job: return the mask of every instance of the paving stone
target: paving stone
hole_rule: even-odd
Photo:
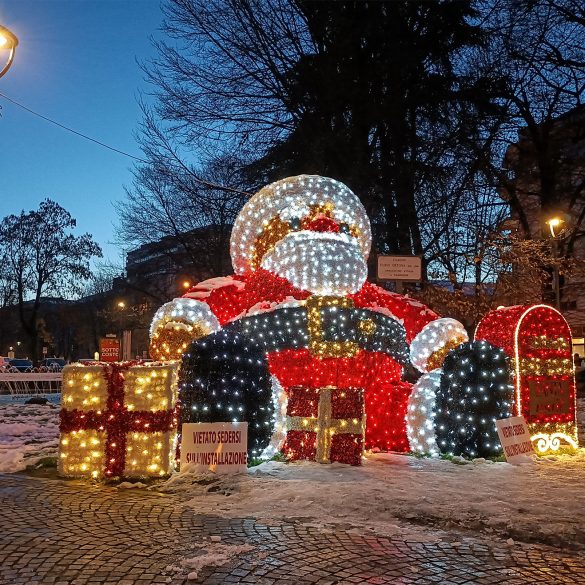
[[[223,518],[193,513],[181,505],[181,496],[138,490],[121,491],[111,487],[50,479],[40,479],[17,474],[0,476],[0,584],[15,585],[35,584],[58,585],[140,585],[169,583],[173,585],[248,583],[260,585],[349,585],[353,583],[444,585],[521,585],[585,583],[585,558],[582,553],[538,546],[509,546],[497,540],[457,535],[457,546],[445,540],[419,543],[400,538],[309,527],[298,521],[280,521],[268,526],[252,518]],[[231,559],[225,566],[200,568],[197,581],[187,581],[187,571],[179,572],[181,558],[194,556],[193,544],[200,544],[211,535],[219,535],[223,544],[251,544],[254,550]]]

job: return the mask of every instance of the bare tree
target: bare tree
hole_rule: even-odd
[[[565,164],[567,141],[559,140],[559,119],[582,105],[585,89],[585,25],[582,5],[572,0],[544,0],[539,2],[520,0],[513,3],[495,0],[485,27],[492,32],[489,51],[484,52],[485,65],[498,72],[507,80],[500,98],[506,109],[506,118],[498,137],[502,159],[508,149],[505,165],[498,170],[494,164],[494,171],[509,203],[527,237],[541,237],[542,224],[530,222],[530,207],[535,205],[544,216],[564,210],[576,214],[578,225],[573,237],[581,237],[585,216],[582,203],[585,196],[585,177],[582,166],[578,175]],[[520,176],[522,159],[530,158],[530,181]]]
[[[169,270],[176,272],[181,269],[196,278],[205,275],[222,274],[229,270],[229,241],[232,225],[246,198],[241,170],[242,164],[237,158],[225,156],[215,159],[204,165],[202,172],[197,173],[213,184],[230,185],[231,189],[215,188],[200,182],[190,171],[190,167],[169,169],[167,162],[170,145],[162,141],[156,147],[151,140],[146,148],[153,165],[142,165],[135,169],[133,186],[127,189],[127,198],[117,206],[120,222],[119,243],[128,249],[129,244],[135,247],[170,238],[175,244],[161,247],[162,252],[168,257]],[[160,132],[153,119],[149,118],[146,132],[149,137]],[[153,294],[152,285],[142,292]]]
[[[156,99],[153,110],[146,108],[140,143],[150,164],[136,169],[135,182],[128,192],[128,204],[120,207],[122,239],[140,244],[171,235],[190,262],[201,261],[200,251],[207,241],[192,245],[185,236],[206,225],[221,226],[213,238],[220,248],[227,241],[229,225],[244,199],[241,191],[251,191],[268,180],[305,171],[331,175],[349,184],[363,199],[372,220],[376,251],[423,254],[431,273],[445,275],[459,289],[471,279],[478,294],[497,279],[497,271],[509,265],[493,242],[510,206],[529,237],[541,236],[530,229],[513,168],[502,165],[506,151],[524,127],[534,145],[538,167],[538,197],[543,209],[551,209],[559,202],[560,179],[566,175],[557,161],[562,158],[554,144],[554,120],[581,103],[583,84],[583,9],[575,0],[478,0],[470,2],[306,2],[302,0],[169,0],[164,4],[166,41],[157,43],[158,58],[144,69]],[[583,223],[582,186],[572,177],[572,213]],[[211,272],[225,273],[222,259]],[[570,237],[579,238],[580,230],[573,230]],[[566,256],[574,243],[567,242]]]
[[[39,320],[39,311],[42,296],[76,295],[82,289],[82,282],[91,276],[89,261],[93,257],[101,257],[101,249],[89,234],[75,236],[69,232],[76,226],[76,222],[68,212],[55,202],[48,199],[41,202],[38,210],[7,216],[0,223],[0,248],[7,277],[14,284],[20,321],[24,331],[28,337],[31,355],[35,360],[38,354]]]
[[[457,66],[466,52],[482,41],[479,26],[468,21],[475,13],[470,2],[400,2],[390,3],[239,0],[169,0],[164,6],[169,41],[157,43],[159,57],[146,70],[157,100],[154,109],[145,118],[143,149],[156,168],[154,185],[150,176],[140,178],[141,184],[158,193],[159,199],[168,200],[167,184],[157,182],[166,172],[187,178],[180,160],[233,152],[241,153],[252,188],[267,181],[302,172],[326,174],[343,180],[361,196],[372,218],[375,245],[380,251],[424,253],[427,246],[420,229],[427,216],[420,214],[421,206],[437,192],[436,182],[453,186],[448,177],[455,156],[469,146],[475,118],[490,103],[485,83]]]

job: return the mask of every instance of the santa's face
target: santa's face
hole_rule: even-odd
[[[316,231],[308,229],[289,233],[265,254],[261,262],[261,267],[286,279],[297,288],[308,291],[314,294],[342,296],[358,292],[362,288],[367,276],[367,266],[356,238],[350,234]]]

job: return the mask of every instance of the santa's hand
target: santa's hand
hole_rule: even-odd
[[[185,298],[176,298],[158,309],[153,319],[150,330],[150,345],[149,352],[152,359],[159,360],[169,360],[180,359],[192,341],[216,331],[221,328],[217,319],[207,304],[193,299]]]
[[[429,372],[441,367],[446,356],[451,350],[468,341],[468,336],[466,331],[462,324],[455,319],[447,318],[441,318],[428,323],[416,336],[411,342],[410,353],[411,363],[422,372]]]

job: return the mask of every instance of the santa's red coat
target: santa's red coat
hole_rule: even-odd
[[[401,382],[402,368],[391,356],[381,353],[361,351],[351,358],[323,358],[312,355],[308,349],[277,351],[268,356],[270,370],[277,378],[285,389],[295,387],[319,388],[330,386],[341,388],[363,388],[366,411],[366,426],[365,447],[405,451],[408,447],[405,425],[406,404],[412,385]],[[286,280],[260,268],[252,273],[205,281],[190,289],[184,296],[206,303],[222,325],[248,314],[269,309],[292,299],[303,300],[311,296],[310,292],[297,289]],[[416,300],[387,291],[366,281],[360,291],[347,297],[352,299],[356,308],[366,308],[391,316],[404,326],[408,343],[430,322],[438,319],[438,315]]]

